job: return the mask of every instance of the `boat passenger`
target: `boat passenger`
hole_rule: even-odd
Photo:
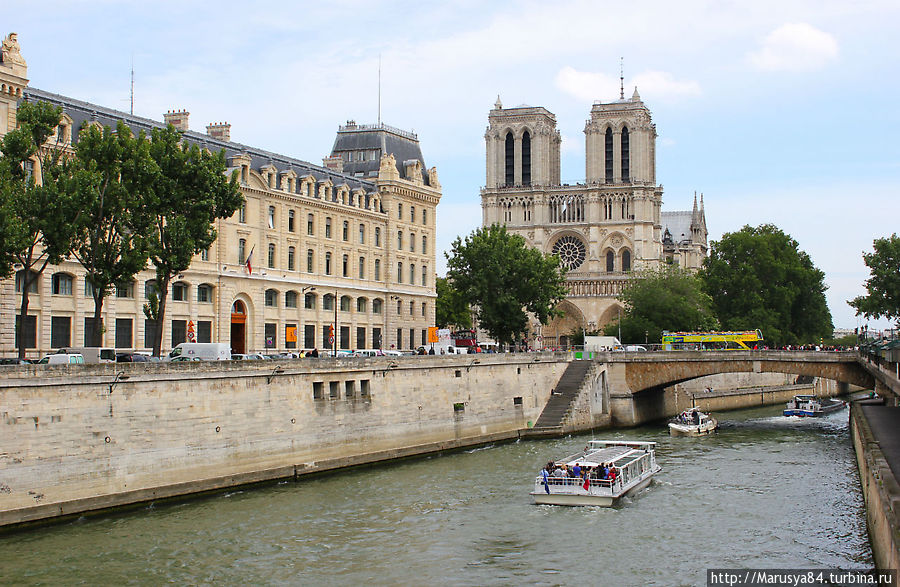
[[[615,467],[610,467],[608,473],[608,479],[612,482],[614,483],[616,478],[617,474]]]
[[[581,468],[579,463],[576,462],[576,463],[572,470],[572,476],[577,478],[581,478],[582,476],[582,468]]]

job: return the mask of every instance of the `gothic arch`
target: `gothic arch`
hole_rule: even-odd
[[[576,305],[567,300],[564,300],[558,304],[556,309],[563,313],[553,318],[547,325],[542,328],[543,344],[544,347],[564,347],[570,345],[569,339],[570,335],[579,330],[587,327],[584,314]]]

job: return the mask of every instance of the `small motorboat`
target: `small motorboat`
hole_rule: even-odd
[[[841,409],[846,406],[846,402],[832,398],[819,398],[813,395],[796,395],[791,401],[787,402],[786,408],[783,412],[783,416],[818,417]]]
[[[712,434],[718,429],[718,422],[708,414],[701,411],[697,407],[693,407],[684,411],[668,424],[670,434],[674,436],[700,436]]]

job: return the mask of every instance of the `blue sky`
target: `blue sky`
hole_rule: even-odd
[[[540,105],[555,113],[563,139],[562,179],[570,184],[584,180],[584,124],[593,101],[617,99],[620,56],[624,58],[626,96],[636,87],[653,113],[658,132],[657,180],[664,185],[664,210],[690,209],[694,192],[704,194],[711,240],[747,225],[772,223],[794,237],[826,276],[828,302],[837,328],[863,325],[845,301],[863,293],[868,271],[861,258],[876,239],[898,231],[900,76],[898,32],[900,5],[896,0],[616,1],[509,1],[387,2],[344,0],[325,2],[134,2],[110,0],[31,0],[27,10],[6,11],[1,33],[17,32],[33,87],[128,111],[132,59],[135,67],[135,114],[159,120],[167,109],[190,110],[191,129],[203,132],[209,122],[230,121],[233,140],[318,163],[330,151],[337,127],[351,118],[363,124],[377,121],[379,55],[381,60],[381,115],[383,122],[418,133],[427,165],[437,167],[444,191],[438,214],[438,248],[443,249],[481,224],[479,190],[485,182],[484,132],[488,114],[499,94],[505,106]],[[887,321],[867,321],[871,327],[886,327]],[[446,266],[439,250],[439,273]]]

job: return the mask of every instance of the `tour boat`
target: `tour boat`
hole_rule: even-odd
[[[708,414],[701,412],[697,407],[693,407],[684,411],[671,422],[668,424],[670,434],[674,436],[684,435],[685,436],[700,436],[712,434],[718,429],[718,422]]]
[[[796,395],[792,400],[787,403],[786,408],[783,412],[783,416],[817,417],[839,410],[846,406],[846,402],[831,398],[818,398],[812,395]]]
[[[554,466],[563,465],[573,468],[577,466],[590,472],[586,477],[557,477],[545,469],[536,477],[531,494],[536,504],[544,505],[597,506],[610,507],[621,497],[634,493],[650,484],[653,475],[661,470],[655,459],[655,442],[591,440],[582,452],[553,462]],[[598,478],[602,465],[613,468],[616,474],[613,480]]]

